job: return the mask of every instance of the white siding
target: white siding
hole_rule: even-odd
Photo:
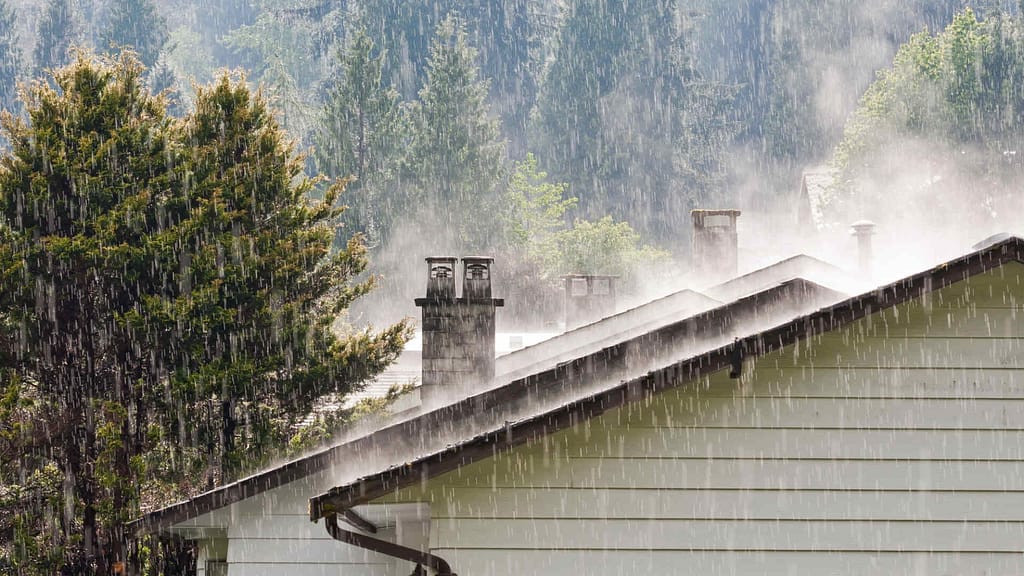
[[[928,574],[1019,574],[1024,572],[1024,324],[1018,296],[1024,293],[1024,266],[1013,264],[825,335],[746,364],[742,380],[731,380],[723,373],[615,411],[535,443],[433,479],[426,486],[403,491],[381,501],[430,503],[432,516],[431,546],[461,574]]]

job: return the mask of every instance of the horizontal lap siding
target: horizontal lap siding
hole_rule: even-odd
[[[1024,573],[1024,323],[1017,320],[1024,267],[1013,265],[932,294],[926,302],[911,303],[746,363],[741,381],[721,374],[631,405],[532,444],[461,469],[390,497],[392,501],[430,501],[433,517],[431,544],[460,573],[515,574],[585,573],[589,574]]]
[[[766,550],[789,551],[815,550],[830,551],[932,551],[939,542],[956,551],[1019,552],[1024,538],[1024,523],[859,521],[836,522],[832,521],[753,520],[741,521],[706,520],[622,520],[588,519],[583,530],[579,520],[503,519],[496,535],[494,521],[490,519],[461,519],[437,522],[434,545],[439,548],[489,548],[495,546],[495,536],[500,536],[501,548],[537,550],[583,549],[658,550]]]
[[[911,576],[1020,574],[1018,554],[876,553],[806,552],[736,552],[725,554],[710,552],[650,551],[550,551],[445,549],[437,551],[461,574],[512,575],[532,574],[545,575],[605,574],[618,575],[660,575],[693,574],[705,576],[790,576],[847,574],[866,575],[904,575]]]
[[[435,508],[435,521],[485,518],[538,519],[636,519],[640,518],[684,520],[714,519],[735,520],[848,520],[997,521],[1024,522],[1024,491],[957,492],[933,490],[882,490],[732,489],[629,489],[624,495],[623,490],[611,488],[565,488],[508,487],[498,490],[487,488],[460,488],[457,498]]]
[[[581,488],[700,490],[719,488],[734,490],[960,490],[1009,491],[1024,490],[1024,461],[958,461],[843,460],[725,459],[700,458],[688,459],[621,459],[617,458],[587,459],[567,458],[547,468],[539,459],[521,466],[527,474],[507,474],[500,469],[491,475],[465,479],[461,486],[490,487],[496,490],[525,487],[576,489]],[[431,496],[445,497],[445,492],[439,491]],[[622,498],[631,498],[631,494],[621,494]]]
[[[326,531],[324,522],[310,523],[308,513],[302,513],[311,490],[307,483],[298,482],[278,490],[266,493],[263,498],[255,498],[238,507],[227,532],[227,559],[229,576],[322,576],[342,574],[346,576],[389,576],[392,562],[388,557],[336,541]],[[392,537],[392,533],[385,531],[383,538]]]

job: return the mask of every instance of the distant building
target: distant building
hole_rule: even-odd
[[[799,229],[813,231],[820,231],[832,224],[826,220],[826,208],[831,200],[831,188],[835,179],[834,171],[826,166],[820,166],[806,169],[801,176],[801,183],[798,201],[798,213],[797,218]]]

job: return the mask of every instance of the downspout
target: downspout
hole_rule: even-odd
[[[348,544],[417,564],[412,576],[424,576],[423,565],[434,571],[437,576],[455,576],[447,562],[441,558],[432,554],[384,540],[343,529],[338,525],[337,514],[331,514],[324,517],[326,530],[332,538],[340,542]]]

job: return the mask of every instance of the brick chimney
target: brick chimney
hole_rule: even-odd
[[[737,220],[742,211],[733,209],[717,210],[697,210],[691,211],[693,227],[692,250],[692,262],[694,271],[701,277],[703,283],[712,284],[733,278],[738,274],[738,247]]]
[[[503,306],[504,300],[491,298],[492,257],[463,257],[463,286],[461,298],[456,297],[456,257],[432,257],[426,259],[428,272],[426,297],[415,299],[416,305],[422,309],[422,330],[423,340],[421,401],[426,404],[448,392],[463,392],[474,386],[489,382],[494,376],[496,308]]]
[[[617,276],[573,274],[562,277],[564,281],[565,311],[565,325],[567,331],[611,315],[615,312]]]

